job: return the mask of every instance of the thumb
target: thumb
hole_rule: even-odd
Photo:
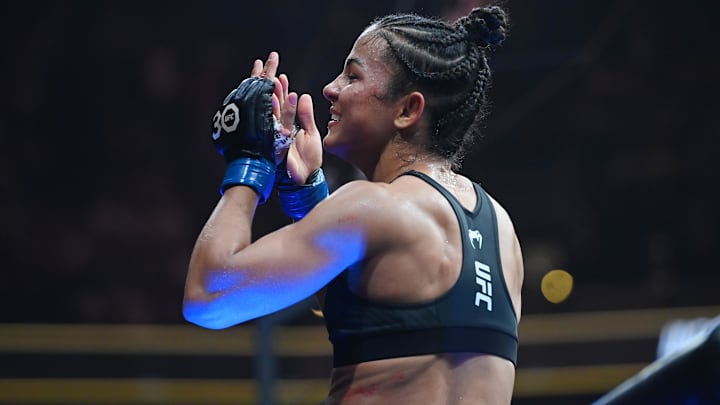
[[[298,101],[297,112],[298,119],[301,127],[308,134],[314,134],[318,132],[314,118],[314,112],[312,98],[309,94],[303,94]]]

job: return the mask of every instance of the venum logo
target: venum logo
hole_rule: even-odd
[[[492,287],[490,267],[482,262],[475,261],[476,284],[479,286],[480,290],[476,292],[475,299],[475,306],[480,307],[483,301],[486,305],[487,311],[493,311]]]
[[[481,234],[478,230],[468,229],[468,235],[471,244],[474,249],[481,249],[482,247],[482,243],[483,239]],[[477,243],[477,246],[475,246],[475,243]]]

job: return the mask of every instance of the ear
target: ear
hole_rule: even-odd
[[[401,131],[417,126],[420,122],[424,111],[424,107],[425,103],[423,94],[419,92],[415,91],[403,97],[399,100],[400,108],[394,120],[394,123],[397,129]]]

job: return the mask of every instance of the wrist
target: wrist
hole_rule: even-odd
[[[304,185],[296,185],[287,175],[278,174],[278,180],[276,184],[281,207],[284,213],[295,220],[300,220],[316,205],[327,197],[329,194],[327,183],[322,168],[318,168],[309,175]]]
[[[228,188],[240,185],[251,187],[258,193],[260,199],[259,204],[264,203],[268,199],[272,189],[275,177],[275,168],[273,164],[265,159],[259,158],[241,157],[228,163],[220,190],[222,195]]]

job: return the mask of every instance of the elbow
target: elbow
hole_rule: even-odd
[[[184,319],[189,322],[208,329],[224,329],[256,318],[274,311],[268,309],[267,303],[268,299],[267,294],[252,293],[251,289],[237,287],[242,282],[238,275],[221,274],[210,278],[206,284],[187,284],[184,296],[182,310]]]
[[[236,324],[238,322],[232,322],[213,309],[214,305],[210,302],[203,302],[191,300],[187,298],[184,300],[182,310],[184,319],[189,322],[204,328],[216,330],[227,328]]]
[[[219,288],[209,289],[207,284],[198,282],[192,278],[186,283],[182,306],[182,313],[185,320],[191,323],[207,329],[221,329],[228,328],[238,322],[231,322],[228,318],[228,311],[222,307],[223,295]]]

